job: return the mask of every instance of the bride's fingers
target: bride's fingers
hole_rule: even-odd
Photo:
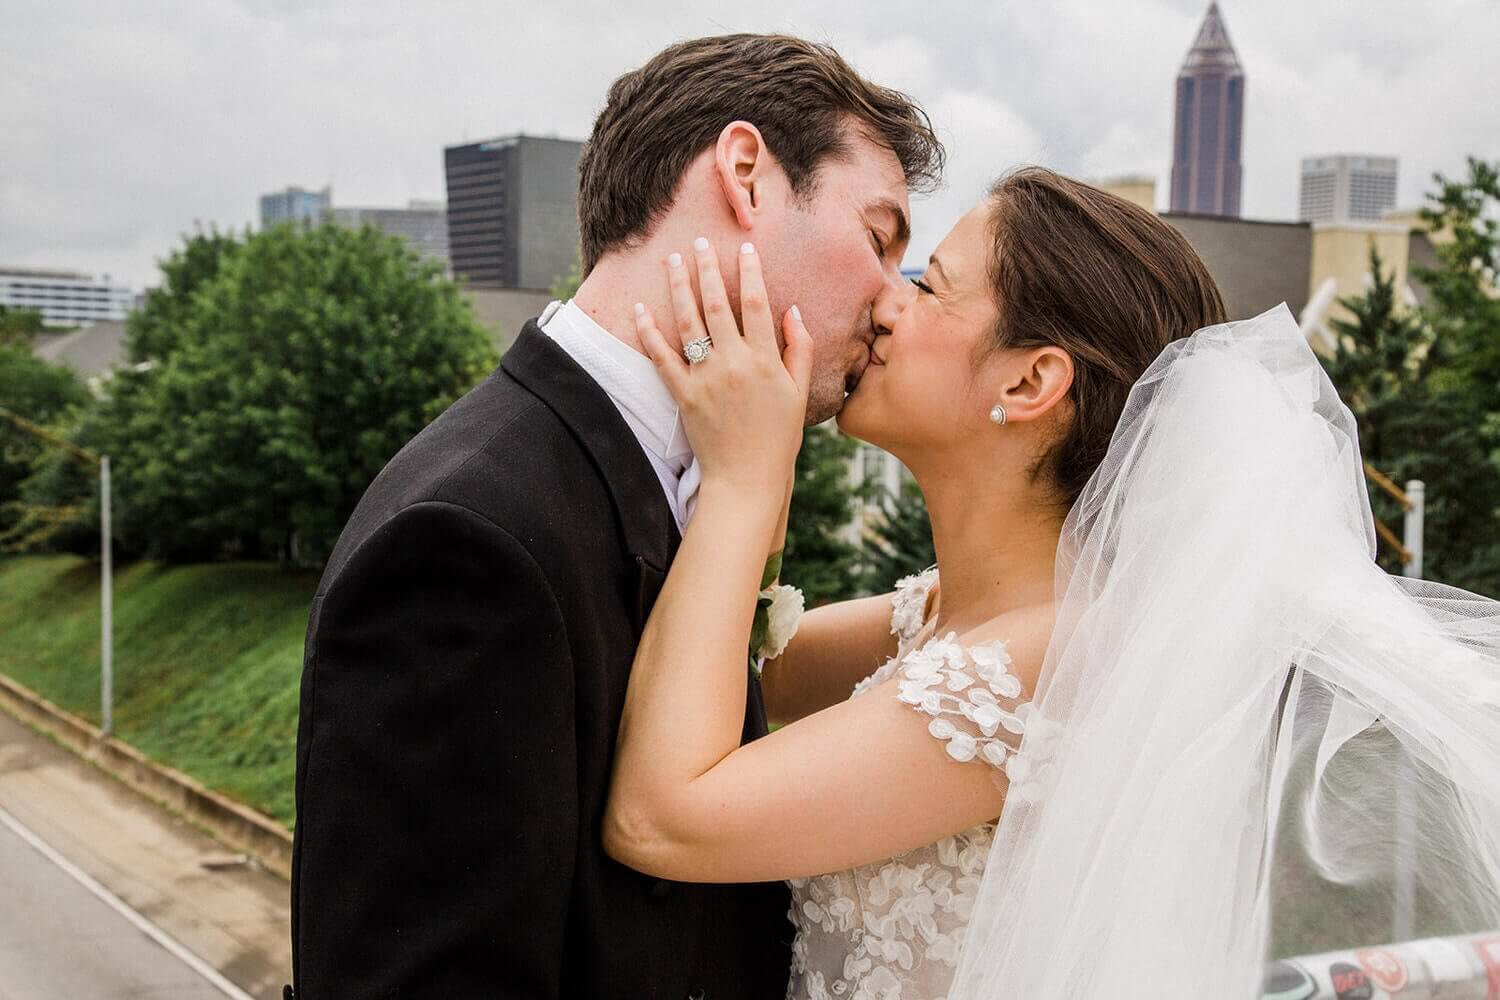
[[[702,312],[709,334],[717,348],[732,350],[740,338],[740,330],[729,301],[719,266],[717,252],[709,241],[701,237],[694,241],[693,247],[697,265],[699,293],[702,305]]]
[[[742,245],[738,255],[739,261],[741,317],[746,341],[753,348],[775,354],[779,352],[775,334],[775,320],[770,309],[758,255],[751,243],[747,242]]]
[[[690,274],[681,254],[674,252],[668,256],[667,266],[673,315],[673,327],[679,347],[684,347],[690,342],[705,336],[707,332],[700,314],[696,295],[692,286]]]
[[[687,365],[678,349],[671,345],[664,334],[658,329],[650,312],[642,303],[636,303],[634,307],[636,333],[648,355],[655,364],[670,393],[680,402],[685,382],[688,376]]]
[[[813,343],[811,335],[804,324],[798,307],[794,305],[785,315],[783,321],[783,331],[786,345],[781,358],[793,380],[804,403],[808,398],[813,362]]]

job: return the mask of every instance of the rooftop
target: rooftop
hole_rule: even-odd
[[[1198,70],[1220,70],[1234,73],[1241,71],[1241,66],[1227,32],[1218,4],[1214,2],[1210,4],[1196,37],[1182,67],[1183,72]]]

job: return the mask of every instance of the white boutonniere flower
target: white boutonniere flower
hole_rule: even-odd
[[[770,660],[780,656],[796,632],[805,607],[804,595],[797,587],[779,584],[760,591],[757,614],[761,613],[763,601],[766,618],[765,631],[757,651],[758,655]]]
[[[749,646],[749,663],[758,674],[762,661],[779,657],[795,634],[805,606],[804,595],[795,587],[776,583],[781,569],[782,553],[777,551],[768,559],[761,581],[762,588],[758,594]]]

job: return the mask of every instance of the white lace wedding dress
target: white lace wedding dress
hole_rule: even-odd
[[[797,928],[787,1000],[946,1000],[994,834],[993,821],[885,861],[842,872],[791,880],[792,905],[789,917]],[[900,672],[899,698],[929,718],[927,729],[944,743],[956,766],[991,766],[1021,784],[1024,761],[1015,754],[1031,705],[1020,701],[1021,682],[1007,670],[1011,662],[1003,640],[962,648],[951,633],[919,642],[929,593],[938,578],[936,568],[899,582],[894,600],[891,630],[900,640],[897,654],[853,689],[856,698]]]

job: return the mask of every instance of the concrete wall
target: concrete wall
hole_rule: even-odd
[[[1302,222],[1263,222],[1226,217],[1166,213],[1161,217],[1180,231],[1194,247],[1219,285],[1230,320],[1254,317],[1284,301],[1297,316],[1308,300],[1312,257],[1312,226]]]
[[[538,316],[552,298],[546,290],[520,289],[464,288],[464,294],[474,308],[477,318],[491,333],[497,348],[503,353],[516,338],[525,322]]]

